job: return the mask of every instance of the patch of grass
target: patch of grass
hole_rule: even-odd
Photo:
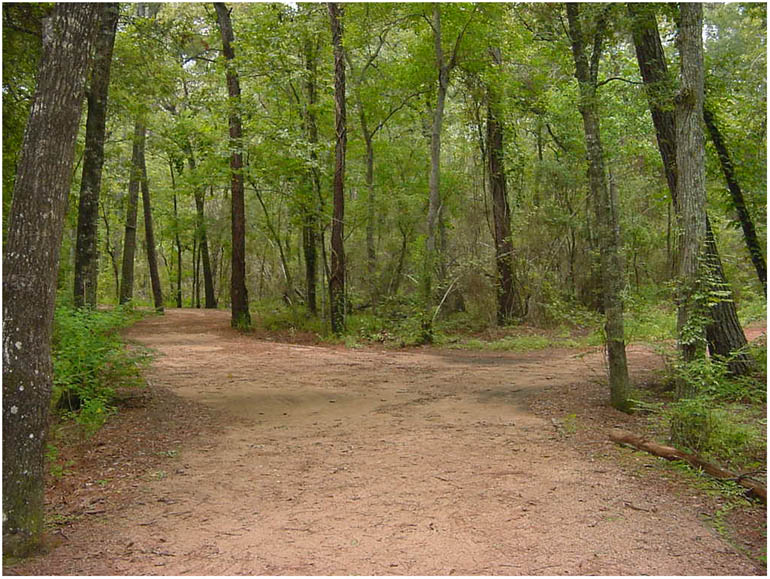
[[[569,435],[573,435],[577,433],[579,424],[578,419],[576,414],[573,413],[566,415],[562,423],[565,434]]]
[[[448,347],[458,349],[469,349],[499,351],[509,351],[518,352],[535,351],[553,347],[558,348],[583,348],[601,345],[602,341],[600,334],[593,333],[586,336],[575,338],[571,337],[567,338],[540,334],[514,335],[491,340],[483,340],[479,338],[458,338],[454,341],[449,343]]]

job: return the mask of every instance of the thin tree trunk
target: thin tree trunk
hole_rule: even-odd
[[[144,146],[143,147],[140,160],[141,168],[141,185],[145,231],[146,247],[155,312],[163,313],[164,308],[162,292],[159,275],[152,217],[151,201],[147,176]],[[143,146],[146,141],[143,138]]]
[[[497,316],[498,324],[505,325],[523,314],[520,301],[515,289],[513,269],[513,250],[510,221],[510,209],[507,196],[504,162],[504,143],[503,126],[498,114],[495,110],[499,105],[499,100],[491,86],[487,88],[487,143],[486,147],[489,179],[492,202],[497,272]],[[502,64],[500,49],[492,48],[489,52],[496,67]]]
[[[287,304],[291,304],[291,296],[293,293],[293,282],[285,249],[285,245],[281,238],[278,230],[273,223],[263,198],[255,182],[250,181],[265,216],[265,222],[271,237],[278,248],[281,267],[284,274],[285,285],[284,290],[284,300]]]
[[[390,286],[389,294],[395,297],[398,293],[403,273],[403,268],[408,246],[408,232],[403,226],[399,225],[399,229],[402,236],[402,241],[396,268]]]
[[[176,302],[177,308],[182,308],[182,292],[181,288],[182,278],[182,247],[180,238],[178,208],[178,202],[176,190],[174,170],[172,161],[170,159],[169,165],[173,194],[174,228],[174,233],[177,257],[176,293]]]
[[[331,329],[336,334],[341,334],[345,328],[345,261],[343,240],[344,236],[344,192],[345,158],[347,137],[346,128],[345,71],[345,62],[342,41],[342,24],[343,8],[336,3],[328,3],[333,45],[335,68],[336,142],[335,147],[335,165],[333,191],[333,212],[331,242],[331,274],[329,280]]]
[[[137,117],[134,127],[133,146],[131,168],[129,180],[124,240],[124,246],[122,254],[122,271],[119,304],[129,303],[133,297],[134,273],[134,263],[136,248],[137,218],[139,192],[142,179],[142,171],[140,161],[144,149],[145,131],[144,121],[141,117]]]
[[[313,315],[317,315],[317,279],[318,207],[321,195],[321,187],[319,170],[317,164],[317,158],[316,147],[318,143],[318,132],[316,116],[316,83],[317,55],[318,51],[311,39],[307,39],[305,45],[305,60],[306,70],[305,89],[307,101],[305,115],[305,126],[310,147],[311,166],[308,172],[310,184],[310,193],[305,210],[304,221],[302,230],[303,238],[303,253],[305,261],[306,294],[305,298],[309,312]]]
[[[44,460],[52,382],[51,340],[57,275],[63,227],[73,169],[74,152],[90,55],[99,20],[99,5],[57,3],[42,26],[42,53],[38,70],[35,94],[24,135],[15,182],[3,255],[3,415],[2,423],[3,497],[3,557],[24,557],[40,548],[44,523]]]
[[[437,239],[439,220],[439,214],[441,210],[440,175],[441,131],[443,123],[446,96],[448,89],[451,68],[445,59],[442,43],[440,4],[436,3],[433,6],[432,20],[434,41],[434,47],[438,78],[435,109],[433,109],[430,136],[430,154],[429,197],[425,253],[422,276],[422,297],[425,303],[425,312],[423,322],[423,339],[428,342],[432,341],[432,328],[433,280],[438,259],[437,253],[438,249]]]
[[[201,307],[201,294],[200,290],[201,286],[201,254],[202,256],[200,241],[197,245],[197,252],[195,256],[195,275],[196,281],[194,295],[195,302],[194,305],[195,308],[200,309]]]
[[[194,194],[196,209],[196,234],[198,238],[203,270],[205,297],[205,308],[210,309],[216,309],[217,305],[209,251],[204,208],[205,204],[205,189],[199,186],[194,188]],[[195,159],[192,152],[192,147],[187,143],[186,151],[188,158],[188,167],[193,174],[196,168]]]
[[[114,247],[111,243],[111,237],[109,221],[106,211],[102,206],[102,216],[105,226],[105,250],[110,257],[115,285],[116,301],[119,301],[120,295],[120,271],[119,260],[117,256],[117,242]]]
[[[728,148],[719,130],[714,112],[708,108],[704,108],[704,118],[709,134],[717,152],[722,170],[736,210],[744,235],[744,239],[752,261],[763,289],[767,292],[766,263],[756,232],[753,221],[746,206],[742,191],[738,182]]]
[[[96,39],[90,86],[87,94],[88,112],[86,127],[85,146],[79,203],[74,274],[74,303],[76,307],[88,306],[92,308],[96,308],[97,298],[98,268],[98,212],[103,162],[108,92],[112,56],[119,10],[118,3],[105,3],[100,5],[100,28]]]
[[[214,3],[223,42],[223,50],[226,61],[226,74],[229,98],[229,131],[231,154],[230,164],[231,174],[231,195],[232,249],[231,272],[231,326],[243,329],[250,328],[251,322],[246,284],[245,243],[245,212],[242,149],[242,125],[240,111],[240,89],[239,78],[234,65],[234,52],[232,45],[234,38],[229,11],[224,3]]]
[[[367,274],[369,278],[369,290],[372,309],[375,312],[379,298],[376,271],[376,264],[375,231],[376,209],[374,179],[374,158],[373,139],[366,124],[365,115],[363,111],[363,104],[359,102],[362,130],[366,147],[366,162],[365,181],[367,192],[366,248],[367,258]]]
[[[580,92],[579,109],[583,119],[588,163],[588,172],[600,250],[602,288],[609,369],[610,393],[612,407],[625,411],[629,409],[629,380],[625,347],[622,292],[623,286],[623,273],[619,250],[619,232],[615,208],[607,183],[604,164],[604,156],[601,141],[596,88],[601,49],[606,28],[605,14],[601,13],[594,23],[593,49],[589,60],[585,50],[586,41],[584,37],[580,11],[586,8],[586,4],[567,4],[567,15],[577,78]]]
[[[677,194],[677,173],[676,132],[673,108],[674,96],[673,80],[669,77],[665,56],[659,34],[653,5],[628,3],[627,8],[633,20],[632,28],[638,63],[645,86],[649,106],[656,131],[658,145],[675,213],[678,209]],[[738,352],[746,346],[747,342],[738,318],[730,287],[725,277],[709,220],[707,215],[705,220],[707,260],[714,279],[715,289],[727,291],[728,295],[708,309],[710,320],[705,331],[710,354],[727,356],[729,371],[735,375],[743,375],[750,371],[752,365],[749,356],[744,352]]]

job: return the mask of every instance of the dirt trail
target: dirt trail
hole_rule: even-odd
[[[520,354],[467,352],[431,349],[404,352],[307,346],[267,342],[230,331],[228,312],[171,310],[165,316],[146,319],[130,330],[129,337],[159,352],[148,379],[182,397],[212,407],[218,426],[213,436],[183,446],[159,480],[148,480],[137,500],[122,509],[69,530],[68,540],[31,568],[40,573],[213,575],[264,574],[314,575],[318,574],[683,575],[755,575],[759,570],[700,520],[697,503],[661,492],[653,483],[601,456],[617,452],[597,431],[594,456],[561,441],[550,421],[532,414],[528,405],[553,384],[584,384],[602,368],[599,353],[580,356],[569,350]],[[630,348],[631,366],[649,364],[651,355],[640,348]]]

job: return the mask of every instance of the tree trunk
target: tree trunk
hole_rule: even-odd
[[[675,448],[657,444],[644,438],[623,430],[613,429],[609,435],[609,439],[619,444],[625,444],[670,461],[685,461],[694,467],[718,479],[725,480],[734,480],[738,484],[750,490],[754,496],[767,503],[767,488],[751,480],[744,475],[736,475],[704,460],[692,454],[686,453]]]
[[[176,293],[176,302],[177,308],[182,308],[182,292],[181,288],[182,278],[182,248],[179,229],[178,202],[176,191],[173,163],[170,159],[169,167],[172,185],[173,195],[174,235],[177,257]]]
[[[204,210],[205,202],[205,189],[199,186],[194,188],[194,194],[196,209],[196,234],[198,238],[201,257],[204,281],[205,299],[205,308],[210,309],[216,309],[217,307],[214,284],[209,251]],[[190,171],[194,173],[196,166],[195,159],[192,152],[192,148],[188,142],[186,152],[188,156],[188,166]]]
[[[703,116],[703,87],[704,83],[702,41],[702,5],[698,3],[681,3],[680,8],[681,20],[679,34],[679,47],[681,63],[680,89],[675,108],[677,179],[678,253],[677,269],[678,284],[678,346],[683,360],[690,363],[705,352],[705,329],[699,321],[699,311],[702,306],[697,297],[704,285],[703,280],[704,268],[700,267],[704,256],[706,232],[705,227],[705,148],[701,124]],[[677,394],[681,397],[690,397],[696,393],[691,391],[692,384],[681,381]]]
[[[763,289],[767,292],[766,263],[756,232],[753,221],[746,206],[742,191],[738,183],[731,157],[717,124],[714,112],[708,108],[704,108],[704,119],[710,136],[718,155],[723,173],[735,207],[744,235],[744,239],[752,261]]]
[[[193,235],[192,254],[191,258],[192,262],[192,282],[190,308],[196,308],[196,296],[199,296],[199,289],[198,266],[199,262],[198,255],[198,239]]]
[[[653,121],[656,131],[658,146],[674,208],[678,211],[677,194],[677,175],[676,132],[673,108],[674,94],[673,81],[669,76],[655,16],[655,7],[651,5],[629,3],[627,7],[633,21],[632,28],[638,63],[643,80]],[[712,355],[729,354],[729,369],[735,375],[745,375],[751,367],[751,361],[746,353],[735,354],[748,344],[738,318],[732,293],[725,277],[709,220],[707,215],[705,219],[707,260],[717,290],[727,290],[728,296],[709,309],[710,320],[706,329],[709,350]]]
[[[746,339],[739,321],[734,303],[731,298],[727,299],[722,298],[716,303],[709,307],[710,319],[706,327],[706,338],[710,354],[716,358],[726,360],[729,372],[733,375],[738,376],[745,375],[751,372],[754,366],[753,361],[745,351],[736,354],[736,348],[741,348],[747,344]],[[719,295],[731,294],[731,289],[723,273],[723,268],[717,249],[715,237],[708,219],[706,219],[706,236],[705,259],[708,271],[712,273],[710,281],[711,289]],[[735,346],[742,343],[743,346]]]
[[[603,151],[601,142],[596,89],[601,47],[606,28],[605,13],[596,18],[591,60],[585,52],[586,41],[583,36],[580,9],[586,5],[567,4],[567,13],[577,79],[579,84],[579,108],[583,120],[587,153],[589,180],[599,242],[603,300],[609,369],[611,404],[619,410],[628,411],[629,380],[625,347],[622,292],[623,286],[623,274],[619,248],[620,243],[617,219],[611,192],[608,187],[605,172]]]
[[[106,211],[102,206],[102,216],[105,226],[105,250],[110,257],[111,261],[113,275],[115,284],[116,300],[119,301],[120,295],[120,271],[119,260],[117,256],[117,243],[113,246],[111,242],[110,226]]]
[[[366,163],[365,182],[367,190],[366,250],[367,258],[367,273],[369,280],[369,289],[372,311],[375,312],[379,298],[376,269],[375,227],[376,211],[374,178],[374,159],[373,138],[366,124],[363,103],[359,102],[361,122],[366,149]]]
[[[226,72],[229,100],[229,133],[231,153],[230,165],[231,171],[231,211],[232,245],[231,276],[231,326],[247,330],[251,325],[246,284],[245,245],[245,212],[242,149],[242,125],[240,111],[240,90],[239,79],[234,63],[234,51],[232,47],[234,36],[229,12],[224,3],[214,3],[223,42],[223,50],[226,61]]]
[[[19,160],[3,253],[3,443],[3,557],[23,557],[39,549],[44,523],[44,455],[52,383],[51,338],[61,239],[73,168],[74,152],[90,55],[99,20],[98,4],[57,3],[43,25],[42,48],[34,100],[31,107]]]
[[[316,70],[317,52],[311,40],[307,39],[305,45],[305,55],[306,75],[305,89],[307,101],[305,115],[305,126],[310,147],[311,166],[308,172],[310,194],[304,211],[303,236],[303,253],[305,262],[306,293],[305,298],[309,312],[313,315],[317,315],[317,245],[318,209],[321,193],[320,175],[317,165],[317,158],[316,147],[318,143],[318,133],[316,117]]]
[[[139,190],[142,179],[141,159],[144,150],[145,130],[144,122],[141,117],[137,117],[134,128],[133,144],[131,168],[129,180],[124,240],[124,247],[122,255],[122,271],[119,304],[129,303],[133,297],[134,273],[134,263],[136,248],[137,218]]]
[[[195,257],[195,272],[196,282],[194,295],[195,301],[195,308],[200,309],[201,307],[200,291],[201,285],[200,281],[201,263],[201,248],[200,243],[198,243],[196,256]]]
[[[98,266],[98,214],[103,162],[108,92],[112,56],[119,10],[118,3],[105,3],[100,5],[100,28],[96,39],[90,85],[87,96],[88,112],[86,127],[85,146],[79,203],[74,274],[74,303],[76,307],[88,306],[92,308],[96,308],[97,298]]]
[[[510,221],[510,209],[507,196],[504,163],[504,143],[503,126],[495,109],[499,106],[499,99],[490,86],[487,91],[487,141],[486,152],[493,213],[497,271],[498,275],[497,284],[497,319],[499,325],[506,325],[523,314],[519,297],[515,289],[513,269],[513,250]],[[494,48],[490,50],[494,65],[501,65],[500,49]]]
[[[447,90],[449,86],[450,66],[445,61],[442,44],[440,4],[434,3],[432,19],[434,40],[434,47],[438,77],[436,100],[436,105],[433,111],[430,135],[430,153],[429,198],[424,262],[422,276],[422,294],[425,310],[423,321],[423,339],[428,342],[432,341],[433,278],[438,260],[438,246],[437,242],[438,228],[441,208],[440,175],[441,135]]]
[[[164,308],[162,292],[158,268],[153,225],[150,194],[146,168],[146,163],[144,147],[146,140],[142,138],[142,148],[140,160],[141,168],[141,185],[147,257],[150,275],[154,306],[156,312],[163,313]]]
[[[342,41],[342,26],[340,19],[343,15],[343,8],[336,3],[329,3],[328,8],[332,35],[335,66],[335,90],[336,124],[335,165],[333,189],[333,213],[331,239],[331,269],[329,281],[330,295],[330,315],[332,331],[337,335],[345,330],[345,264],[343,240],[344,228],[344,185],[346,140],[345,62]]]

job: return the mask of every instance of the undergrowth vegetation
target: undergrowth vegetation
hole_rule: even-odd
[[[86,434],[91,434],[101,426],[115,409],[114,402],[118,389],[144,385],[140,370],[149,362],[149,353],[145,350],[137,347],[127,348],[119,335],[119,330],[136,321],[143,315],[129,308],[120,307],[108,310],[75,309],[68,307],[58,307],[55,313],[52,355],[54,368],[54,379],[51,405],[55,414],[66,420],[71,420],[82,427]]]

